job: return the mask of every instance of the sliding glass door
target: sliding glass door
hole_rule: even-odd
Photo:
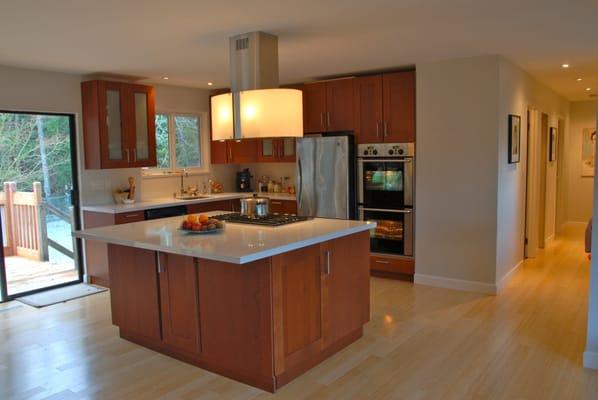
[[[79,282],[82,278],[80,247],[79,242],[72,238],[71,231],[80,227],[78,203],[75,121],[72,114],[58,114],[0,111],[0,216],[2,243],[0,266],[0,292],[2,301],[47,289]]]

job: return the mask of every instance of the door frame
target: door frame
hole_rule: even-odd
[[[58,116],[67,117],[69,121],[70,153],[72,176],[72,183],[71,202],[73,209],[73,230],[81,230],[81,224],[79,178],[77,128],[76,114],[72,113],[27,111],[0,109],[0,113],[32,115]],[[77,271],[78,279],[74,281],[46,287],[20,293],[9,295],[5,267],[3,245],[0,251],[0,303],[10,301],[20,297],[42,292],[48,290],[72,285],[82,283],[84,273],[83,269],[82,240],[78,238],[74,240],[74,261]],[[0,230],[0,240],[3,240],[1,229]]]
[[[539,148],[541,113],[536,107],[529,105],[527,111],[528,119],[526,128],[527,134],[527,165],[526,188],[525,241],[524,252],[525,258],[536,258],[539,246],[538,228],[539,178],[540,161],[539,160]]]

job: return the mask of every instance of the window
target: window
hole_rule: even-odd
[[[208,144],[202,136],[202,126],[203,118],[199,115],[164,113],[157,113],[155,121],[156,131],[157,168],[144,168],[144,175],[160,175],[177,174],[184,168],[193,173],[207,172],[206,151]]]

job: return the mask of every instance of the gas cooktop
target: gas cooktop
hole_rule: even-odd
[[[228,213],[230,214],[225,214],[214,216],[214,218],[231,223],[235,223],[250,224],[275,227],[308,220],[309,217],[290,215],[274,214],[263,217],[253,217],[243,216],[238,213]]]

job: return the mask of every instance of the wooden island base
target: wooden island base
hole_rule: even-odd
[[[365,231],[245,264],[233,264],[111,244],[108,248],[112,315],[113,323],[119,327],[121,337],[159,352],[211,371],[271,392],[276,390],[362,336],[363,326],[369,319],[369,232]]]

